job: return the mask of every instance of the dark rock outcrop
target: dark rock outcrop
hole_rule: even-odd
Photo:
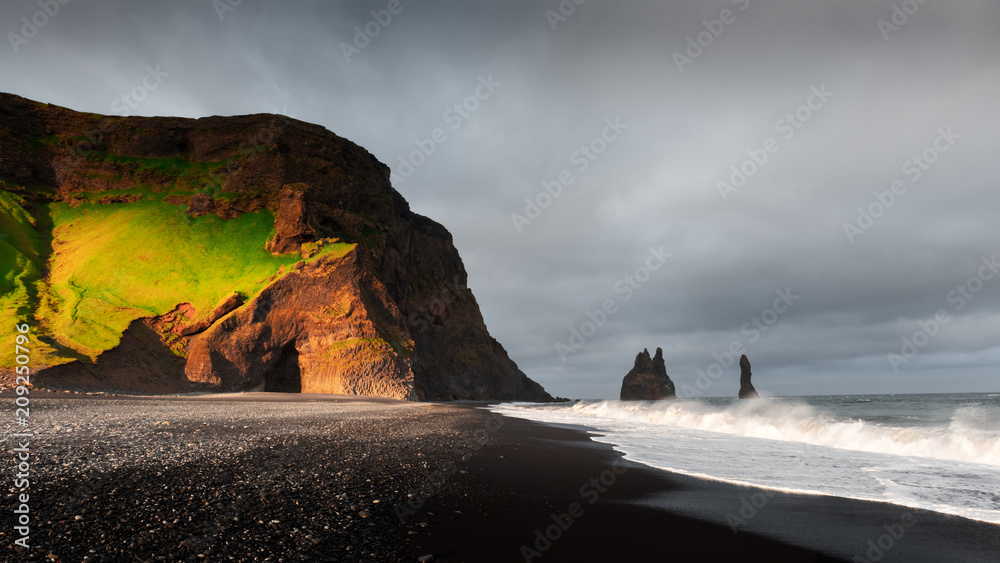
[[[315,231],[310,223],[308,208],[304,199],[305,190],[309,187],[300,183],[299,185],[285,186],[282,190],[277,215],[275,219],[276,235],[268,242],[267,251],[278,254],[298,252],[303,243],[315,241],[317,237]]]
[[[739,394],[738,395],[739,399],[754,398],[758,398],[759,394],[755,389],[751,382],[751,367],[748,359],[746,355],[742,355],[739,364],[741,369],[740,386]]]
[[[244,300],[240,294],[233,292],[222,299],[213,309],[208,318],[190,323],[185,323],[177,324],[173,330],[174,333],[185,338],[202,332],[206,330],[213,324],[227,314],[239,307],[243,305]]]
[[[623,379],[620,396],[620,400],[649,400],[672,399],[676,398],[675,386],[667,374],[661,348],[657,348],[654,357],[650,357],[647,348],[637,355],[632,369]]]
[[[91,362],[62,355],[62,361],[40,366],[38,382],[58,388],[61,374],[72,371],[99,383],[94,387],[121,388],[127,373],[118,364],[128,357],[128,365],[175,387],[178,380],[213,386],[219,390],[268,389],[375,394],[424,400],[474,399],[549,401],[553,398],[523,373],[488,332],[472,292],[466,287],[467,273],[449,232],[441,225],[414,212],[389,182],[390,169],[361,147],[317,125],[271,114],[193,119],[163,117],[112,117],[77,112],[0,92],[0,187],[23,198],[27,209],[43,210],[53,201],[76,205],[84,201],[123,206],[153,194],[174,205],[185,205],[190,216],[213,214],[226,221],[248,213],[269,212],[275,217],[275,233],[266,246],[273,254],[315,256],[315,247],[334,240],[356,245],[348,255],[335,259],[323,256],[274,276],[244,305],[228,303],[220,316],[199,310],[186,318],[176,311],[146,318],[126,333],[118,350],[106,350]],[[182,289],[172,296],[178,307],[191,301]],[[170,351],[174,358],[167,362],[144,350]]]
[[[363,395],[416,399],[411,362],[414,343],[402,329],[403,317],[384,288],[363,271],[357,253],[353,251],[342,258],[324,257],[288,274],[264,290],[239,309],[215,324],[189,346],[186,373],[189,380],[235,390],[287,391]]]

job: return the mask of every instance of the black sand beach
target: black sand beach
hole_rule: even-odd
[[[995,561],[1000,549],[1000,526],[886,504],[780,493],[764,496],[759,490],[672,474],[625,461],[609,446],[592,442],[581,429],[551,427],[494,415],[472,405],[406,403],[386,400],[265,394],[200,398],[94,397],[39,394],[33,401],[32,549],[18,553],[12,549],[13,512],[4,510],[2,532],[11,561],[416,561],[429,555],[436,561],[868,561],[870,545],[890,544],[882,535],[898,534],[888,549],[872,552],[881,561]],[[726,515],[750,515],[741,501],[765,502],[734,534]],[[11,475],[14,445],[9,442],[2,469]],[[14,493],[9,484],[4,505],[14,507]]]
[[[590,441],[582,430],[538,425],[529,421],[506,418],[499,445],[486,445],[469,464],[469,476],[460,475],[446,493],[428,502],[431,511],[445,515],[433,534],[416,538],[417,551],[433,552],[447,561],[526,561],[519,551],[524,545],[541,555],[526,552],[532,561],[997,561],[1000,554],[1000,526],[896,505],[823,496],[787,494],[680,475],[621,460],[611,447]],[[584,513],[562,532],[550,526],[575,501]],[[558,538],[545,551],[536,548],[540,530]],[[750,516],[734,533],[726,517]],[[766,503],[753,514],[743,502],[752,505],[766,498]],[[591,479],[610,481],[602,493]],[[882,535],[900,535],[890,541]],[[463,514],[450,516],[456,508]]]

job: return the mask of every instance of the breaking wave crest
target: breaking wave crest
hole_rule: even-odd
[[[1000,466],[1000,418],[995,410],[984,406],[966,406],[956,410],[949,423],[934,427],[907,427],[867,422],[859,419],[839,418],[806,404],[765,400],[742,401],[729,406],[718,406],[695,400],[646,402],[624,402],[615,400],[579,402],[569,409],[577,414],[623,421],[681,427],[741,436],[803,443],[840,449],[971,462]]]

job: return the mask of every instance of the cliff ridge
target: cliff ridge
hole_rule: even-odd
[[[520,370],[486,328],[451,236],[442,225],[414,213],[389,181],[389,168],[361,147],[317,125],[273,115],[200,118],[113,117],[77,112],[0,92],[0,242],[5,268],[14,273],[0,283],[3,323],[30,323],[37,385],[158,392],[198,389],[296,391],[372,395],[421,400],[478,399],[546,401],[553,398]],[[14,358],[4,351],[0,367],[11,372]]]

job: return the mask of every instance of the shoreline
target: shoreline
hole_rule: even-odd
[[[996,524],[882,502],[823,495],[799,494],[683,475],[625,460],[610,444],[590,440],[593,429],[507,417],[498,444],[487,446],[470,463],[470,481],[436,500],[441,514],[464,510],[437,539],[426,538],[419,546],[427,551],[443,550],[446,561],[553,561],[658,560],[668,554],[674,561],[729,560],[754,557],[775,561],[993,561],[1000,552],[1000,528]],[[502,542],[476,536],[476,529],[505,529]],[[594,478],[605,478],[605,492],[592,485]],[[551,531],[547,549],[539,532]],[[475,507],[481,509],[470,517],[462,507]],[[650,534],[663,533],[663,541],[651,541]],[[510,548],[516,538],[522,539],[517,551]],[[520,499],[505,507],[502,498]],[[550,527],[560,522],[562,530]]]
[[[995,560],[1000,544],[997,525],[875,502],[775,492],[765,504],[734,533],[726,515],[740,516],[741,498],[752,499],[761,490],[682,475],[627,461],[609,445],[591,440],[589,428],[546,424],[494,414],[482,404],[423,403],[344,396],[315,398],[255,393],[241,397],[35,396],[32,404],[35,481],[32,486],[32,550],[19,555],[25,560],[105,561],[166,556],[188,560],[242,560],[268,556],[317,561],[414,561],[431,554],[435,561],[708,561],[748,560],[789,561],[865,561],[866,541],[900,529],[902,533],[879,561]],[[11,549],[10,511],[0,532]],[[0,465],[8,472],[13,457],[8,454]],[[901,519],[903,511],[912,513],[915,525]]]
[[[640,502],[651,493],[677,490],[665,472],[624,460],[610,446],[591,441],[584,428],[559,427],[503,416],[503,426],[497,433],[497,442],[483,447],[447,489],[427,500],[424,511],[430,514],[430,533],[415,536],[408,555],[434,554],[436,561],[702,561],[756,559],[772,561],[838,561],[823,554],[751,533],[732,534],[728,527],[675,514]]]

